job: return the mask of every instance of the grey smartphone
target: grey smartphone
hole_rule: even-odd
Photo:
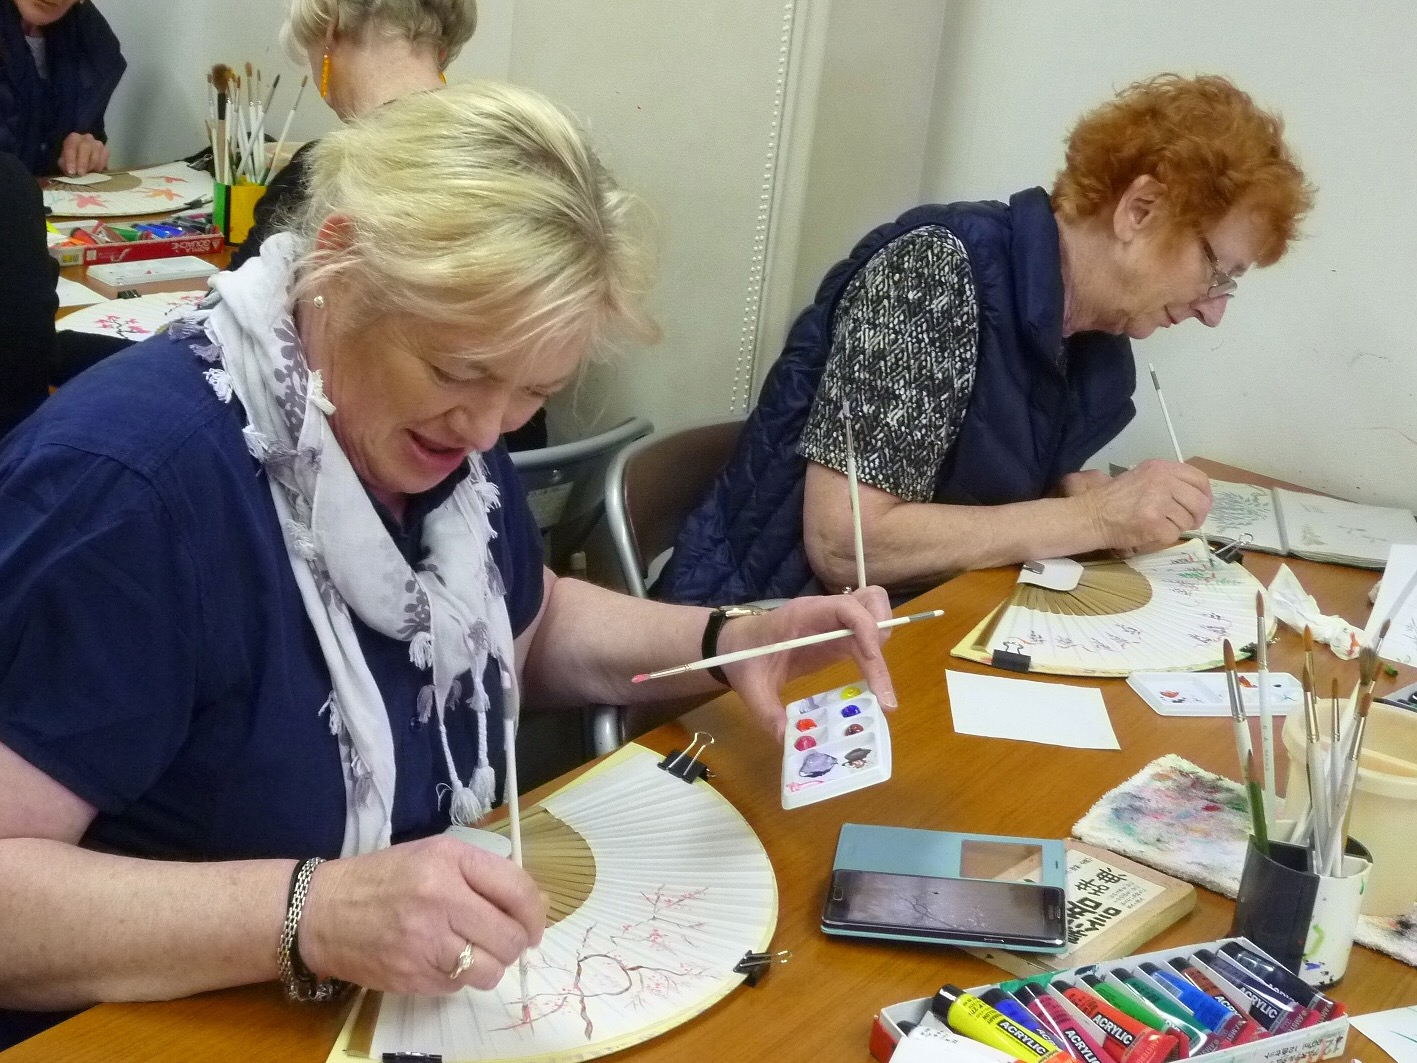
[[[833,871],[821,922],[824,932],[857,936],[873,936],[961,944],[987,944],[1043,950],[1059,950],[1066,946],[1066,900],[1062,888],[1015,881],[932,877],[857,870],[839,869]]]

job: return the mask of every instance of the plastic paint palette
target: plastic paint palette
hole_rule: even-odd
[[[787,809],[808,805],[889,780],[892,771],[891,744],[884,714],[873,694],[863,682],[831,690],[788,704],[782,771],[782,808]]]

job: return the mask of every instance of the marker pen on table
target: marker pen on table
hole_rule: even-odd
[[[1211,968],[1244,993],[1250,1001],[1250,1016],[1272,1034],[1283,1034],[1302,1027],[1309,1013],[1308,1009],[1271,986],[1232,960],[1228,955],[1215,953],[1206,949],[1197,949],[1194,954],[1197,959]]]
[[[953,985],[945,984],[936,994],[931,1003],[931,1011],[956,1032],[1029,1063],[1061,1057],[1066,1058],[1059,1046],[1047,1038],[1028,1030],[976,997]]]
[[[1117,1063],[1164,1063],[1178,1057],[1180,1036],[1158,1031],[1116,1008],[1094,992],[1061,979],[1054,979],[1053,988],[1061,992],[1103,1035],[1103,1047]]]
[[[1222,1004],[1171,970],[1149,962],[1140,963],[1139,969],[1174,994],[1183,1006],[1193,1013],[1201,1023],[1230,1045],[1236,1044],[1240,1035],[1247,1032],[1247,1020],[1233,1011],[1227,1004]],[[1250,1041],[1255,1038],[1250,1034]]]
[[[1178,957],[1167,961],[1182,977],[1242,1021],[1243,1025],[1233,1039],[1236,1044],[1244,1044],[1269,1035],[1261,1025],[1248,1015],[1248,1002],[1246,998],[1234,999],[1188,957]]]
[[[1313,1011],[1319,1013],[1319,1022],[1347,1015],[1346,1007],[1310,986],[1290,970],[1251,950],[1247,949],[1237,942],[1229,942],[1221,947],[1221,953],[1229,957],[1239,966],[1251,972],[1271,986]]]
[[[1056,1043],[1081,1063],[1108,1063],[1110,1057],[1091,1029],[1076,1020],[1047,990],[1032,985],[1019,988],[1018,998],[1051,1032]]]
[[[1165,1016],[1169,1022],[1184,1030],[1191,1043],[1191,1055],[1199,1055],[1218,1050],[1217,1039],[1196,1019],[1194,1015],[1177,1000],[1152,985],[1136,973],[1123,968],[1117,968],[1111,972],[1118,980]]]

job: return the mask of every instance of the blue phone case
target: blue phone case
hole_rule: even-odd
[[[1039,884],[1066,890],[1066,847],[1062,840],[987,835],[846,823],[841,828],[832,870],[868,871],[941,878],[961,878],[962,852],[965,843],[972,841],[1037,846],[1041,852]],[[964,946],[978,946],[984,943],[974,939],[955,939],[871,930],[849,930],[822,924],[823,932],[837,936],[906,941],[929,944],[954,944]],[[1035,952],[1062,952],[1067,943],[1031,945],[1010,942],[1005,947],[1011,950]]]

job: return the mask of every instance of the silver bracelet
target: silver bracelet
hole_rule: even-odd
[[[298,863],[292,877],[285,918],[277,954],[280,980],[290,1001],[324,1003],[336,998],[347,988],[347,984],[336,979],[321,979],[308,969],[300,958],[297,939],[298,928],[314,871],[324,860],[318,857],[312,857]]]

